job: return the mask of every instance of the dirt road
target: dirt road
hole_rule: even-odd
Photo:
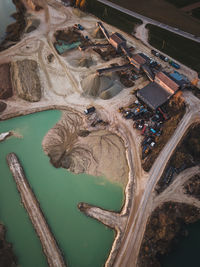
[[[40,239],[44,253],[45,253],[48,263],[50,267],[62,267],[66,266],[65,262],[54,238],[51,232],[43,215],[38,202],[34,194],[31,189],[29,184],[26,178],[23,170],[17,157],[14,153],[10,153],[7,157],[7,161],[10,169],[17,185],[18,190],[21,196],[22,202],[24,206],[27,211],[31,221]]]
[[[133,201],[133,202],[128,220],[127,226],[122,243],[119,253],[117,255],[115,262],[115,266],[129,266],[131,267],[136,266],[137,259],[145,230],[148,218],[152,210],[152,204],[154,195],[153,193],[154,189],[164,170],[168,161],[175,150],[178,144],[181,140],[185,134],[187,130],[193,123],[200,122],[200,101],[189,92],[185,94],[185,98],[189,106],[185,115],[182,120],[179,124],[174,134],[162,151],[152,167],[149,175],[147,184],[143,193],[139,199]],[[136,188],[136,192],[140,193]]]

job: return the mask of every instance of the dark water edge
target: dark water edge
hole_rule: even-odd
[[[200,242],[200,221],[197,222],[186,226],[187,236],[180,235],[177,242],[175,244],[175,241],[172,249],[170,253],[163,256],[159,258],[160,263],[162,267],[189,267],[187,266],[194,267],[199,267],[200,265],[200,250],[199,246]]]
[[[23,3],[19,0],[9,0],[12,1],[10,4],[14,4],[16,7],[17,12],[11,15],[12,18],[16,20],[17,21],[13,23],[8,25],[6,29],[5,36],[2,41],[0,38],[1,43],[0,44],[0,51],[2,51],[17,43],[20,39],[23,32],[26,26],[26,22],[25,17],[26,9]],[[7,0],[3,0],[1,1],[5,1]]]

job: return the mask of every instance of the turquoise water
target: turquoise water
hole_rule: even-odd
[[[11,16],[12,14],[16,12],[16,8],[12,1],[13,0],[0,0],[0,41],[2,41],[5,35],[5,33],[7,26],[15,21]]]
[[[61,40],[59,40],[59,43],[61,44],[55,44],[55,47],[57,51],[61,54],[62,54],[67,51],[77,47],[82,43],[79,41],[69,44]]]
[[[164,267],[199,267],[200,265],[200,251],[199,247],[200,241],[200,222],[195,223],[187,226],[188,234],[188,235],[189,236],[180,238],[180,239],[177,245],[174,249],[169,255],[165,255],[161,260],[161,266]]]
[[[123,193],[121,187],[110,183],[105,179],[82,174],[80,175],[75,175],[63,169],[56,169],[49,163],[49,159],[43,152],[41,145],[42,139],[49,129],[59,120],[61,113],[58,111],[46,111],[31,115],[20,117],[5,121],[0,122],[0,132],[8,131],[12,129],[23,135],[23,138],[19,139],[12,137],[4,142],[0,143],[0,220],[7,226],[7,240],[13,244],[14,251],[18,258],[20,266],[25,267],[40,267],[47,266],[45,258],[42,252],[39,240],[34,231],[28,216],[20,202],[20,198],[14,181],[7,166],[5,158],[9,152],[15,152],[18,156],[24,168],[28,180],[38,200],[59,245],[62,250],[67,262],[70,267],[100,267],[106,259],[114,239],[114,232],[97,221],[87,217],[77,209],[77,204],[82,201],[97,205],[107,209],[118,210],[121,208],[123,200]]]

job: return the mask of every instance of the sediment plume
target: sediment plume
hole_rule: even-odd
[[[7,154],[7,162],[17,186],[23,204],[28,213],[30,219],[35,229],[35,230],[39,237],[42,245],[43,251],[47,259],[48,263],[50,267],[62,267],[66,266],[64,260],[53,235],[50,230],[42,212],[40,208],[40,205],[35,196],[29,184],[22,167],[17,157],[14,153]]]

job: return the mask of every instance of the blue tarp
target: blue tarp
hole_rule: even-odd
[[[55,43],[55,46],[56,50],[60,53],[58,54],[62,54],[67,51],[77,47],[82,43],[79,41],[69,44],[61,40],[60,39],[56,45]]]
[[[173,72],[175,73],[171,73],[170,76],[176,80],[179,81],[183,80],[187,80],[187,79],[183,74],[182,76],[179,72],[175,71]]]

